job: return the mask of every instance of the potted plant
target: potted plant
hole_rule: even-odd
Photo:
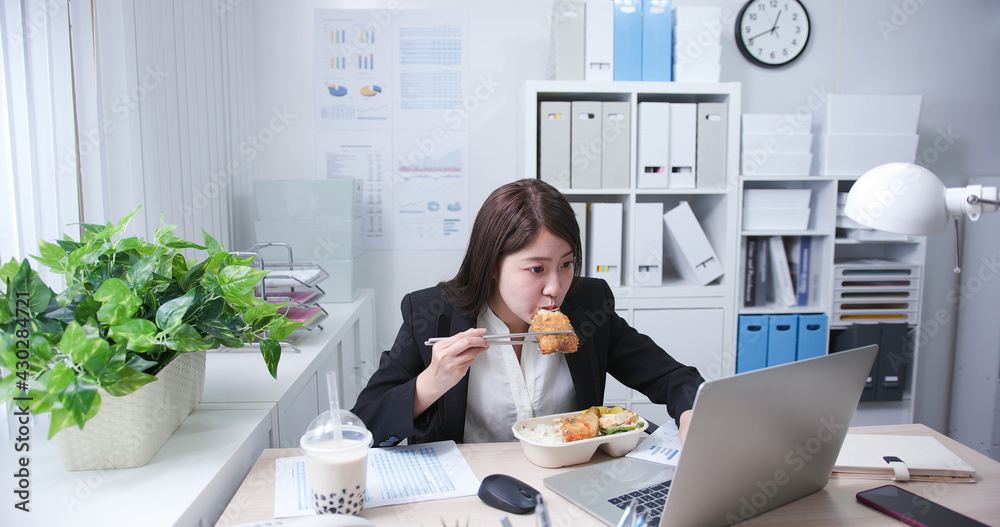
[[[155,231],[155,243],[122,234],[138,208],[113,225],[83,224],[79,242],[67,236],[53,243],[39,241],[39,254],[33,259],[66,278],[66,288],[58,294],[45,284],[26,259],[19,263],[13,260],[0,268],[0,364],[9,372],[0,382],[0,399],[32,414],[50,413],[49,439],[65,428],[67,436],[80,430],[102,410],[126,396],[148,391],[144,386],[177,369],[198,374],[200,354],[200,385],[186,378],[192,375],[181,373],[182,383],[193,384],[198,393],[187,397],[190,408],[180,410],[169,419],[157,417],[160,421],[174,421],[159,444],[144,446],[153,450],[147,457],[123,466],[144,465],[198,401],[204,384],[204,351],[222,346],[240,348],[251,342],[258,345],[270,374],[276,378],[281,342],[299,325],[279,313],[279,305],[261,302],[253,293],[267,271],[251,266],[252,258],[241,258],[226,252],[220,243],[203,231],[204,246],[173,236],[176,226],[163,224]],[[187,249],[207,250],[207,256],[201,260],[185,258],[181,251]],[[147,440],[122,432],[130,430],[127,422],[118,433],[140,443]],[[153,402],[162,405],[167,395],[153,394]],[[76,468],[108,468],[102,465]]]

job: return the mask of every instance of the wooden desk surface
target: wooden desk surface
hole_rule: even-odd
[[[851,433],[867,433],[933,436],[976,469],[976,484],[919,482],[897,483],[901,487],[988,524],[1000,526],[1000,463],[993,460],[923,425],[851,427]],[[810,526],[879,525],[903,525],[855,501],[855,493],[891,482],[886,480],[832,478],[827,486],[822,490],[750,520],[746,525],[800,526],[807,521]],[[553,526],[604,525],[598,520],[546,488],[542,481],[545,477],[581,466],[547,469],[535,466],[523,456],[519,443],[459,444],[460,450],[479,479],[494,473],[512,474],[540,490],[549,506]],[[361,515],[378,525],[447,525],[495,527],[505,514],[514,526],[536,526],[534,514],[513,515],[488,507],[475,496],[363,510]],[[275,458],[301,455],[300,449],[267,449],[260,457],[216,525],[222,527],[273,518]],[[590,463],[596,463],[609,458],[599,450]]]

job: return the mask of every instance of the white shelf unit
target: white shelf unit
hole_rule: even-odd
[[[771,314],[826,314],[828,327],[826,354],[831,351],[834,338],[850,324],[836,319],[835,265],[868,260],[881,260],[923,268],[925,258],[925,238],[918,237],[896,240],[858,240],[839,236],[837,226],[837,201],[839,193],[849,191],[857,177],[810,175],[796,176],[740,176],[740,212],[743,210],[743,190],[759,188],[808,188],[812,190],[810,206],[812,211],[807,230],[776,230],[758,231],[742,229],[742,212],[739,219],[740,232],[737,262],[739,289],[742,293],[744,285],[747,238],[751,236],[812,236],[812,259],[810,267],[810,297],[808,305],[788,308],[771,304],[763,306],[744,306],[742,294],[737,297],[738,315]],[[900,424],[913,422],[912,392],[917,369],[918,344],[916,338],[908,338],[913,348],[907,351],[910,362],[902,401],[878,401],[860,403],[852,425]],[[919,331],[920,298],[923,287],[917,288],[916,315],[908,326],[911,337]],[[894,320],[872,320],[867,323],[892,322]]]
[[[737,278],[736,250],[738,235],[738,163],[741,84],[736,83],[532,81],[527,81],[522,94],[522,122],[520,128],[521,177],[534,178],[538,176],[539,104],[548,101],[611,101],[628,102],[630,107],[630,186],[622,189],[561,189],[571,202],[607,202],[623,204],[622,284],[611,284],[616,297],[618,312],[641,332],[650,336],[678,360],[697,367],[704,377],[711,380],[735,373],[735,306]],[[680,103],[727,102],[726,185],[711,188],[665,189],[636,189],[638,105],[642,102],[676,102]],[[637,203],[660,202],[666,213],[683,201],[688,202],[722,264],[723,276],[704,286],[683,281],[664,252],[662,282],[657,286],[639,286],[630,272],[635,235],[643,226],[637,224],[633,212]],[[658,424],[668,419],[665,409],[609,378],[606,402],[636,409],[645,417]]]

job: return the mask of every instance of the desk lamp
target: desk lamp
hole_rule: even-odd
[[[977,221],[983,212],[996,212],[1000,206],[998,188],[979,185],[969,185],[964,187],[946,188],[937,176],[927,169],[914,164],[897,162],[880,165],[863,174],[852,186],[845,205],[845,214],[854,221],[871,228],[908,235],[933,235],[944,231],[950,219],[955,218],[956,250],[958,242],[957,218],[965,214],[972,221]],[[960,261],[955,268],[956,273],[960,271]]]

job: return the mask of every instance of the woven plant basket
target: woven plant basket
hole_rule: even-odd
[[[123,397],[114,397],[101,390],[101,405],[97,415],[85,423],[84,429],[75,426],[66,428],[56,434],[55,439],[66,470],[89,470],[138,467],[147,464],[200,400],[204,390],[206,353],[202,351],[181,354],[160,371],[156,380]]]

